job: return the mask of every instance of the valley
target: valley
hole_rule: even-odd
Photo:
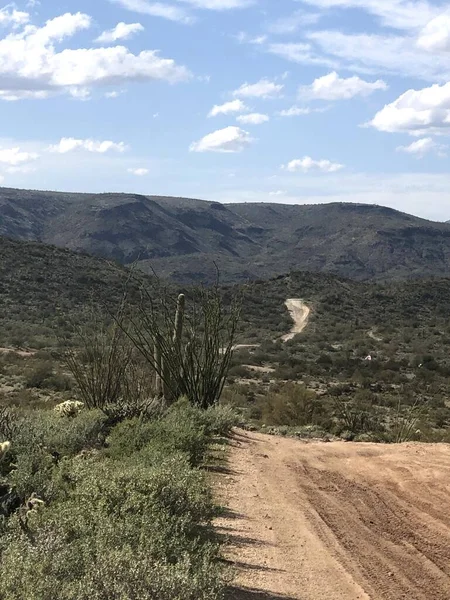
[[[70,578],[80,551],[90,558],[80,570],[83,589],[99,589],[105,576],[92,583],[90,565],[94,562],[114,587],[123,585],[102,560],[118,548],[120,565],[126,565],[127,585],[166,600],[358,600],[446,600],[450,586],[448,564],[447,475],[450,465],[450,283],[446,225],[429,223],[379,207],[329,205],[325,207],[217,206],[184,199],[48,194],[40,196],[10,192],[0,217],[0,305],[0,555],[0,593],[10,600],[36,589],[35,600],[52,600],[62,584],[70,598]],[[54,564],[64,550],[68,570],[36,578],[32,559],[30,570],[18,571],[16,556],[34,556],[36,544],[45,564]],[[175,378],[192,386],[186,398],[172,397],[158,353],[164,352]],[[112,509],[120,538],[108,525]],[[100,529],[85,527],[85,511]],[[123,481],[134,489],[130,498],[123,496]],[[56,544],[48,546],[45,531],[50,530]],[[122,543],[130,536],[134,554]],[[352,260],[341,259],[352,246]],[[327,238],[324,255],[317,244]],[[147,519],[149,497],[153,518]]]

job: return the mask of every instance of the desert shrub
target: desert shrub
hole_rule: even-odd
[[[25,532],[15,518],[11,520],[8,530],[0,542],[1,561],[0,570],[0,596],[5,600],[54,600],[109,600],[113,598],[139,598],[143,600],[215,600],[220,597],[222,585],[216,545],[206,541],[210,522],[215,512],[210,493],[201,474],[191,469],[186,460],[175,455],[154,468],[106,463],[79,462],[72,472],[73,488],[67,498],[39,511],[29,519]]]
[[[291,383],[284,385],[277,393],[271,394],[265,399],[262,408],[262,419],[266,424],[275,425],[305,425],[314,423],[320,412],[320,405],[317,400],[316,394],[308,390],[305,386]]]
[[[233,366],[229,369],[228,374],[229,377],[242,378],[249,378],[253,377],[251,371],[244,365],[238,364]]]
[[[106,433],[106,419],[100,411],[83,411],[74,418],[62,418],[58,415],[48,411],[38,411],[22,417],[21,426],[11,437],[11,450],[15,467],[8,477],[9,481],[19,497],[23,499],[28,497],[34,492],[44,498],[50,498],[55,494],[53,478],[60,459],[64,457],[74,456],[82,450],[101,446]]]
[[[106,453],[109,457],[120,460],[137,452],[151,442],[154,433],[155,423],[143,421],[141,418],[136,417],[131,419],[127,419],[117,424],[110,433],[106,441],[107,445]]]
[[[213,435],[220,435],[218,436],[228,435],[233,427],[237,425],[239,421],[237,413],[230,405],[224,404],[218,404],[204,411],[201,416],[208,432]]]
[[[54,376],[53,367],[52,362],[43,361],[34,366],[27,374],[25,378],[25,386],[28,388],[35,388],[42,389],[47,387],[48,380]]]
[[[346,439],[353,439],[357,434],[374,433],[383,433],[384,429],[382,417],[378,408],[371,403],[372,395],[365,390],[358,392],[351,398],[341,396],[333,399],[335,423],[334,431],[340,436],[344,431]]]
[[[114,427],[108,438],[107,455],[117,460],[121,459],[141,450],[149,455],[156,451],[165,453],[176,452],[182,452],[187,456],[191,465],[200,465],[204,459],[209,443],[214,435],[225,435],[235,423],[236,418],[231,408],[219,406],[204,410],[191,405],[185,398],[170,407],[164,416],[154,421],[147,422],[139,418],[125,420]]]

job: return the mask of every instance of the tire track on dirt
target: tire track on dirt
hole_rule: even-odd
[[[318,600],[450,600],[450,448],[445,445],[406,444],[391,446],[370,444],[326,443],[306,443],[291,439],[237,431],[232,445],[230,463],[233,471],[224,482],[223,496],[232,512],[218,522],[218,529],[231,537],[226,557],[237,566],[236,586],[229,593],[229,600],[267,599]]]

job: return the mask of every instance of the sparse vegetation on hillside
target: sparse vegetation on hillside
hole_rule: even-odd
[[[386,285],[360,284],[323,275],[294,273],[289,276],[254,284],[253,293],[245,296],[244,317],[245,339],[260,343],[260,347],[241,350],[235,355],[230,375],[238,400],[234,403],[245,407],[245,412],[256,422],[277,425],[303,425],[303,421],[285,417],[283,423],[268,416],[266,407],[276,401],[280,405],[280,386],[285,382],[300,382],[314,394],[314,410],[309,417],[309,425],[320,426],[323,430],[353,439],[364,436],[377,440],[395,441],[398,421],[414,421],[417,427],[408,430],[410,438],[425,440],[447,440],[450,421],[450,361],[448,353],[450,334],[447,311],[450,300],[450,279],[415,281]],[[308,326],[301,335],[284,344],[278,338],[291,327],[290,317],[284,306],[284,300],[289,297],[300,297],[312,308]],[[284,391],[287,414],[289,393]]]
[[[247,279],[266,278],[290,271],[306,270],[316,272],[329,272],[359,280],[388,280],[434,275],[449,276],[450,224],[431,222],[384,207],[343,203],[324,205],[289,205],[257,203],[223,205],[218,203],[184,198],[170,198],[132,194],[74,194],[20,190],[1,188],[0,193],[0,235],[27,241],[35,240],[89,253],[128,264],[138,261],[141,268],[150,272],[154,267],[159,275],[186,284],[215,280],[214,261],[218,264],[224,281],[243,281]]]
[[[235,351],[225,394],[243,409],[244,418],[257,425],[294,426],[293,419],[283,423],[270,417],[266,409],[275,395],[280,403],[280,385],[300,382],[314,397],[315,409],[308,425],[352,439],[367,436],[376,439],[393,440],[397,422],[419,413],[417,425],[409,434],[421,440],[447,439],[447,429],[450,424],[449,397],[450,362],[448,356],[450,333],[447,316],[450,299],[450,279],[417,280],[387,284],[358,283],[323,274],[293,273],[268,281],[257,281],[244,286],[241,330],[237,342],[258,346]],[[3,240],[5,286],[0,291],[0,299],[7,308],[0,317],[0,345],[10,347],[29,346],[35,354],[4,353],[0,358],[0,379],[2,402],[17,405],[52,405],[74,397],[73,383],[62,363],[56,333],[65,331],[70,340],[73,317],[91,296],[91,288],[102,303],[118,305],[128,272],[103,261],[44,246]],[[279,339],[293,325],[284,300],[295,297],[303,299],[311,309],[308,325],[302,334],[285,344]],[[225,287],[222,292],[225,304],[236,294],[236,287]],[[189,289],[173,286],[173,296]],[[351,417],[356,411],[367,416],[358,420]],[[59,310],[53,310],[55,297]]]

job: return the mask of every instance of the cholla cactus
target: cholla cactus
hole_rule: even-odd
[[[11,442],[7,441],[0,443],[0,462],[11,448]]]
[[[53,410],[62,416],[67,417],[73,417],[78,415],[83,407],[85,403],[78,401],[69,400],[58,404]]]

